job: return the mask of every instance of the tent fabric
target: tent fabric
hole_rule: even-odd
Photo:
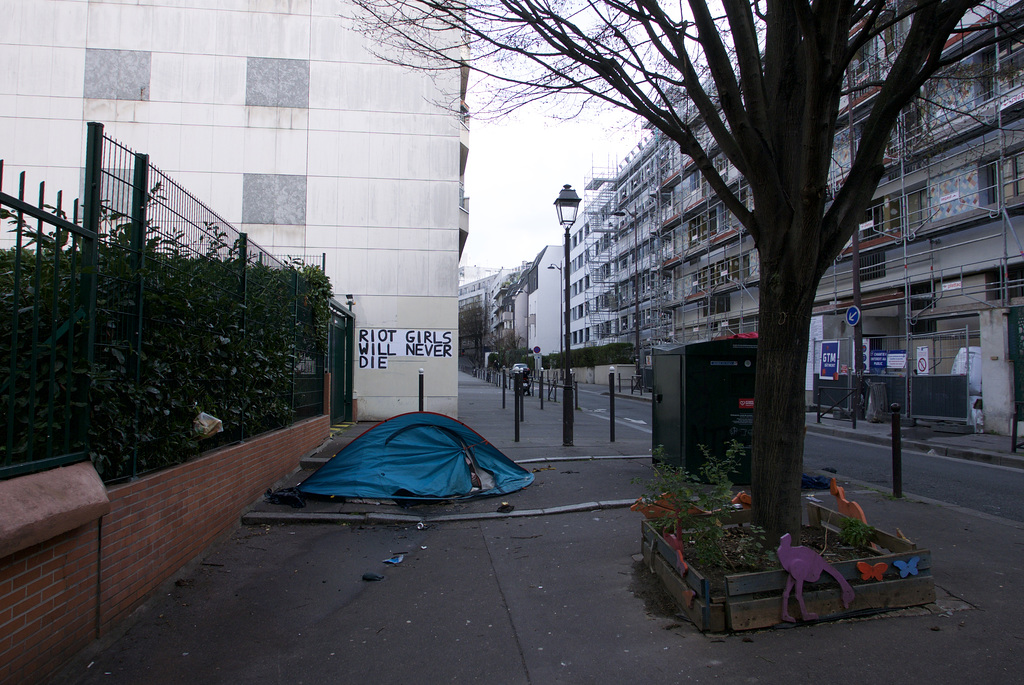
[[[534,481],[533,474],[520,467],[471,428],[448,416],[431,412],[413,412],[400,415],[379,423],[357,438],[297,487],[303,493],[312,495],[405,500],[444,500],[503,495],[526,487]]]

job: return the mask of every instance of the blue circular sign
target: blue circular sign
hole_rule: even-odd
[[[858,325],[861,317],[861,313],[859,308],[855,306],[852,306],[847,309],[846,314],[846,320],[849,325],[854,326]]]
[[[533,349],[533,351],[535,354],[539,354],[541,352],[541,348],[539,346],[535,346]]]

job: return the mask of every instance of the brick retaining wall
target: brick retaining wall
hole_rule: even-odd
[[[242,443],[213,451],[194,460],[108,489],[111,512],[99,519],[0,559],[0,685],[38,682],[53,674],[83,647],[104,634],[134,611],[159,585],[237,523],[241,513],[269,487],[296,468],[300,457],[316,448],[329,434],[329,417],[319,416]]]

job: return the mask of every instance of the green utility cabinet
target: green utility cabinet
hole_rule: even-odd
[[[749,484],[751,479],[751,452],[757,343],[756,339],[734,338],[653,350],[653,400],[652,405],[653,445],[664,446],[661,462],[681,468],[696,476],[706,460],[700,446],[706,446],[711,454],[724,457],[728,443],[735,439],[745,448],[733,477],[734,484]]]

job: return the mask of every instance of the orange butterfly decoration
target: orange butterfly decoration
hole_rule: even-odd
[[[874,565],[861,561],[856,564],[858,570],[861,574],[861,578],[864,580],[874,579],[880,581],[883,579],[883,575],[888,567],[888,563],[880,562]]]

